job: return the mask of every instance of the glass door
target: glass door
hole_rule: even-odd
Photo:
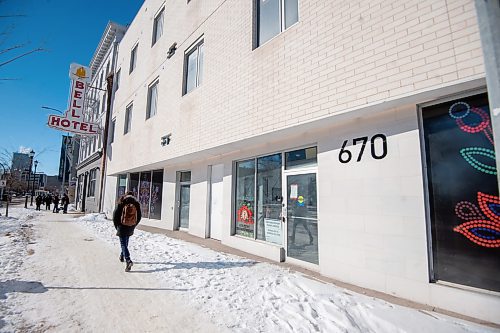
[[[315,172],[306,173],[290,174],[286,175],[287,191],[286,208],[287,240],[287,257],[288,257],[315,264],[319,264],[318,245],[317,191],[316,176]]]
[[[177,215],[177,219],[179,228],[186,229],[189,227],[189,216],[190,194],[191,172],[189,171],[177,172],[178,181],[177,186],[178,191],[177,194],[177,208],[178,210]]]
[[[180,189],[179,218],[179,222],[180,228],[186,228],[186,230],[189,226],[189,215],[190,193],[190,185],[181,185]]]

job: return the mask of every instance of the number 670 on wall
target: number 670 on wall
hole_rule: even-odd
[[[370,141],[371,155],[375,159],[383,159],[387,154],[387,140],[385,134],[376,134],[371,137]],[[353,156],[351,152],[346,147],[349,141],[350,140],[345,140],[339,153],[339,161],[342,163],[349,163]],[[360,162],[364,152],[366,145],[368,141],[368,136],[352,139],[353,146],[359,143],[363,143],[360,150],[356,161]],[[375,147],[379,146],[380,148]]]

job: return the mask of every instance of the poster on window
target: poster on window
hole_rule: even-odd
[[[430,209],[432,241],[433,279],[445,281],[500,292],[500,201],[497,182],[497,171],[490,113],[486,94],[480,94],[428,107],[422,108],[422,113],[426,158]]]
[[[139,191],[139,195],[138,199],[141,206],[142,217],[147,218],[149,218],[149,207],[151,191],[151,172],[141,172],[140,176]]]
[[[236,234],[247,237],[254,237],[255,215],[254,210],[255,200],[254,202],[255,176],[255,161],[253,160],[237,162],[236,183],[236,207],[235,211],[236,215],[235,217],[236,225]]]
[[[132,173],[131,172],[130,177],[129,191],[132,191],[135,198],[139,198],[139,173]]]
[[[151,191],[151,197],[150,210],[149,219],[161,219],[162,197],[163,172],[163,171],[164,170],[153,171]]]
[[[119,175],[118,178],[117,197],[118,198],[120,198],[125,195],[126,191],[127,179],[127,175]]]

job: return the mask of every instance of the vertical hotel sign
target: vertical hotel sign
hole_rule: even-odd
[[[49,127],[68,132],[76,133],[82,135],[98,135],[98,124],[84,121],[83,109],[84,109],[87,84],[90,83],[91,77],[91,70],[87,67],[74,63],[70,65],[70,71],[69,76],[72,81],[72,85],[69,108],[65,113],[64,116],[54,115],[49,115],[48,124]]]

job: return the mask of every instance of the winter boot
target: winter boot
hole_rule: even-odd
[[[119,258],[120,262],[124,262],[124,258],[123,254],[120,254]]]
[[[130,260],[128,260],[126,265],[125,272],[129,272],[130,271],[132,266],[133,266],[133,262]]]

